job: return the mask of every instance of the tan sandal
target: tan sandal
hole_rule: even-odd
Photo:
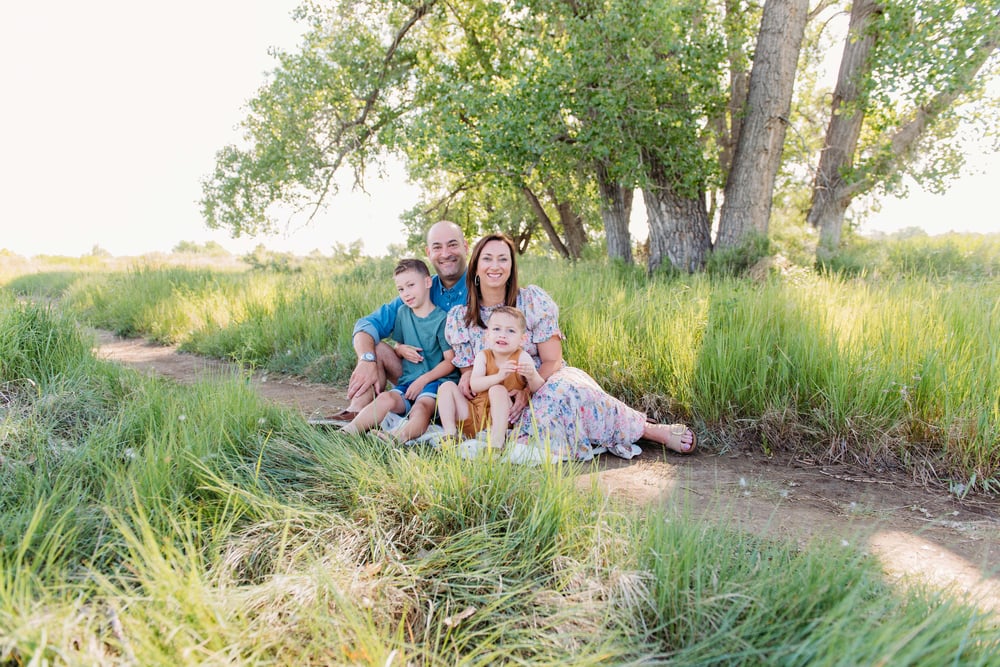
[[[697,450],[698,444],[698,437],[694,430],[682,424],[661,424],[652,422],[647,420],[650,427],[660,429],[667,429],[667,442],[657,443],[673,452],[684,456],[693,454]],[[672,436],[682,437],[684,433],[675,433],[672,428],[676,426],[684,426],[687,432],[690,432],[692,437],[691,443],[689,448],[685,450],[680,450],[671,446],[670,440]],[[681,442],[676,442],[677,446],[683,446]]]

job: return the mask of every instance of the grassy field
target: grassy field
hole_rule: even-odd
[[[23,302],[0,293],[0,632],[0,664],[113,665],[275,664],[414,665],[572,664],[993,665],[1000,638],[997,621],[942,595],[891,586],[876,563],[844,543],[817,543],[805,548],[656,512],[635,513],[611,504],[595,489],[577,485],[579,465],[518,467],[434,452],[388,447],[377,439],[349,438],[307,427],[301,416],[262,403],[241,377],[183,388],[94,359],[74,313],[46,303]],[[681,313],[713,319],[713,289],[699,282],[669,281],[640,289],[633,277],[605,273],[595,291],[618,285],[619,298],[630,303],[671,295],[662,323],[673,323]],[[671,370],[659,387],[680,387],[697,380],[712,330],[704,319],[683,341],[697,347],[641,371]],[[137,271],[98,285],[182,279],[190,300],[213,274]],[[592,343],[579,330],[593,321],[566,308],[576,358]],[[755,287],[724,283],[727,298],[785,294],[776,284]],[[263,298],[275,277],[248,277],[239,292]],[[814,312],[803,300],[771,309],[794,321]],[[641,315],[622,304],[622,332],[633,332]],[[694,392],[679,399],[677,410],[701,411]],[[302,276],[287,284],[329,288],[328,281]],[[752,320],[753,305],[717,307]],[[628,387],[633,377],[625,373],[617,386]],[[205,294],[226,287],[221,277]],[[65,288],[70,297],[86,280]],[[550,278],[532,264],[539,281]]]
[[[756,280],[716,275],[646,277],[640,270],[590,263],[573,266],[528,256],[521,267],[522,283],[537,283],[549,291],[559,305],[567,360],[592,374],[606,389],[659,418],[691,421],[706,444],[717,449],[752,446],[765,450],[792,449],[820,458],[912,467],[920,474],[965,489],[1000,493],[1000,246],[1000,236],[955,236],[858,243],[834,262],[835,272],[786,266]],[[323,382],[344,383],[355,362],[349,336],[356,318],[391,297],[391,259],[348,262],[314,260],[294,266],[256,261],[268,270],[221,271],[206,267],[137,264],[126,271],[41,271],[9,279],[8,291],[56,299],[82,321],[127,335],[145,335],[198,353],[235,360],[251,367],[298,374]]]

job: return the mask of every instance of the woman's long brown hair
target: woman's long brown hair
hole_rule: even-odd
[[[504,301],[503,305],[515,307],[519,288],[518,287],[516,255],[514,243],[507,235],[500,233],[492,233],[480,239],[473,248],[466,276],[468,293],[467,302],[467,310],[464,321],[466,326],[470,328],[474,324],[485,330],[486,325],[482,320],[480,313],[481,293],[476,278],[480,256],[486,243],[499,240],[505,243],[509,248],[511,259],[511,270],[506,284]]]

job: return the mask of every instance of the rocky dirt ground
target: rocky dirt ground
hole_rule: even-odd
[[[919,582],[957,592],[984,609],[1000,612],[1000,500],[980,497],[959,498],[942,489],[930,488],[898,473],[873,473],[841,465],[822,464],[788,454],[767,455],[752,451],[717,454],[703,447],[694,456],[680,456],[646,443],[642,455],[628,462],[609,455],[601,456],[592,472],[581,475],[580,484],[597,483],[609,499],[644,506],[667,505],[711,519],[730,521],[747,530],[806,542],[816,537],[856,541],[881,561],[887,575],[904,583]],[[140,339],[121,339],[108,332],[95,332],[95,349],[98,356],[182,382],[192,382],[211,374],[231,373],[235,370],[222,362],[188,354]],[[313,417],[331,414],[346,406],[344,388],[310,383],[293,377],[256,374],[253,382],[263,397]]]

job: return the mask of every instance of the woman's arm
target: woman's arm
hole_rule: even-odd
[[[560,369],[563,365],[561,340],[558,335],[553,337],[543,342],[537,344],[537,352],[541,363],[537,370],[542,378],[546,380],[556,371]]]

